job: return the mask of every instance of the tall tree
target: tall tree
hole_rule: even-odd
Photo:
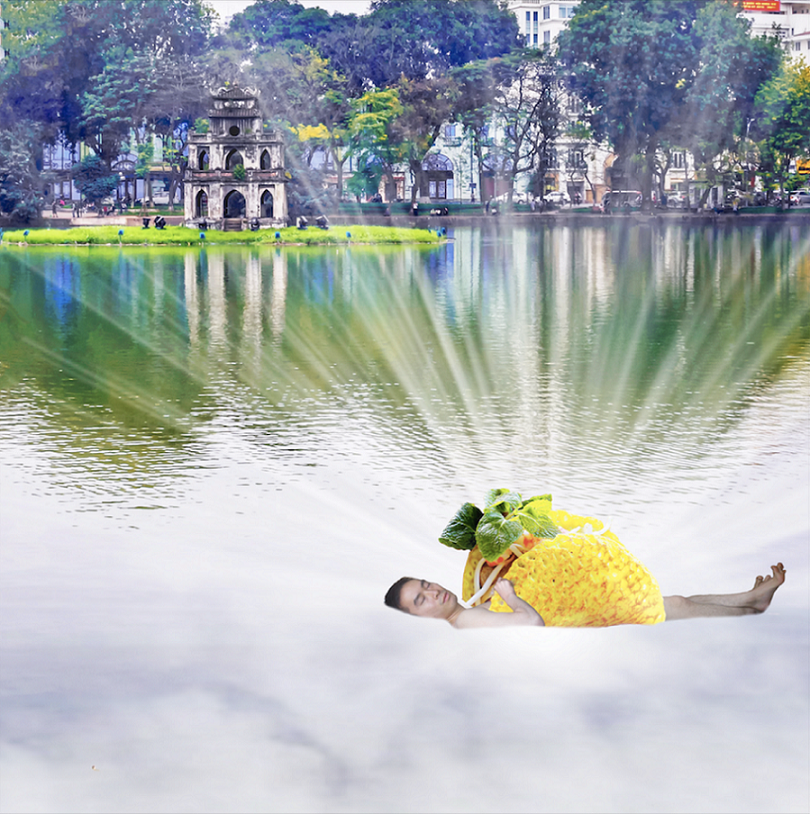
[[[770,170],[780,188],[783,202],[785,198],[785,182],[791,162],[797,158],[810,156],[810,66],[802,59],[795,59],[786,62],[779,73],[761,89],[757,97],[757,117],[755,123],[755,134],[761,141],[761,150],[766,170]]]
[[[350,154],[368,176],[371,167],[379,167],[379,173],[385,180],[385,198],[393,201],[396,197],[396,183],[394,173],[396,165],[402,162],[406,155],[404,145],[396,140],[392,133],[394,124],[404,109],[396,89],[387,89],[378,91],[370,91],[353,102],[348,124]]]
[[[32,122],[19,120],[0,129],[0,215],[12,222],[29,223],[40,216],[42,204],[42,189],[43,181],[37,161],[37,157],[41,150],[37,125]]]
[[[693,155],[697,169],[702,172],[707,184],[704,194],[704,201],[721,174],[717,159],[724,154],[733,157],[744,140],[753,119],[755,99],[759,89],[775,75],[784,56],[778,37],[750,37],[750,22],[737,14],[737,8],[726,2],[709,2],[699,10],[694,28],[694,34],[699,44],[698,62],[685,101],[684,115],[674,118],[665,141],[687,148]]]
[[[422,80],[409,80],[402,76],[397,88],[403,108],[402,113],[392,122],[391,135],[393,140],[401,146],[401,153],[407,163],[413,179],[411,190],[411,200],[428,196],[428,182],[423,167],[424,160],[438,138],[441,128],[452,116],[458,91],[456,85],[450,78],[444,76]]]
[[[477,163],[478,173],[477,187],[482,197],[484,188],[485,150],[490,140],[490,131],[495,113],[495,103],[497,99],[502,78],[498,69],[501,63],[499,57],[491,60],[478,60],[454,69],[450,75],[458,87],[458,91],[453,118],[463,125],[466,138],[469,139]]]
[[[620,164],[640,178],[645,204],[649,204],[658,151],[676,146],[689,149],[711,182],[717,156],[734,147],[746,131],[757,89],[774,73],[781,57],[775,38],[750,38],[750,25],[738,15],[737,5],[727,0],[583,0],[558,42],[560,58],[569,75],[571,87],[585,102],[587,122],[598,139],[606,139],[620,156]]]
[[[586,117],[596,138],[608,140],[626,166],[637,165],[645,203],[650,201],[656,153],[667,128],[676,116],[680,116],[698,64],[699,45],[694,35],[694,26],[702,0],[582,0],[568,26],[558,37],[559,58],[569,76],[572,89],[582,97],[587,109]]]
[[[170,209],[172,209],[177,189],[182,189],[182,181],[187,165],[187,151],[188,135],[195,121],[206,114],[209,100],[206,85],[208,78],[203,61],[198,55],[172,55],[157,60],[154,73],[155,89],[143,111],[148,125],[147,129],[162,139],[164,163],[169,165],[171,172],[169,193]]]
[[[156,89],[152,63],[147,56],[118,47],[105,54],[105,67],[82,97],[81,132],[85,142],[103,161],[109,169],[134,130],[141,128],[145,120],[145,104]]]
[[[3,62],[0,107],[3,116],[24,116],[43,123],[55,135],[58,130],[71,144],[88,137],[95,150],[109,163],[114,144],[105,148],[102,121],[105,109],[112,110],[116,122],[107,128],[107,142],[116,141],[116,130],[126,127],[124,118],[137,118],[139,108],[155,90],[154,73],[159,61],[203,53],[210,35],[211,11],[199,0],[18,0],[4,2],[4,15],[9,19],[9,58]]]
[[[544,183],[546,172],[552,165],[554,158],[554,146],[559,132],[561,120],[561,90],[554,59],[549,50],[518,50],[503,60],[498,69],[501,79],[494,109],[497,120],[505,132],[500,155],[501,168],[509,178],[508,200],[511,204],[514,192],[514,181],[518,174],[527,172],[531,174],[530,187],[534,196],[542,198],[545,192]]]

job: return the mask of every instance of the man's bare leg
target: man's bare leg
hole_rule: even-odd
[[[785,570],[782,562],[771,567],[774,575],[765,577],[757,576],[753,589],[742,593],[726,595],[700,595],[686,598],[681,596],[664,597],[664,606],[667,620],[705,617],[745,615],[764,612],[768,607],[775,592],[785,579]]]

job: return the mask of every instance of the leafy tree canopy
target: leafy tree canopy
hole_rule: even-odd
[[[368,15],[358,18],[346,19],[339,25],[335,24],[318,42],[317,48],[347,80],[351,92],[356,95],[373,88],[378,89],[396,84],[402,75],[409,80],[419,81],[445,73],[450,69],[475,60],[485,59],[505,54],[519,43],[518,26],[514,15],[504,6],[492,0],[375,0]]]
[[[145,62],[154,70],[159,64],[203,54],[209,39],[212,13],[201,0],[5,0],[2,10],[10,28],[3,34],[11,55],[0,65],[0,113],[4,116],[22,116],[49,126],[54,136],[58,130],[73,144],[85,137],[84,129],[98,112],[92,105],[103,95],[109,101],[116,87],[127,94],[133,86],[143,79]],[[125,98],[113,101],[121,110],[128,104]],[[135,71],[128,81],[125,75],[127,68]],[[141,56],[141,62],[130,58],[130,54]],[[142,101],[148,89],[142,88]]]
[[[86,200],[93,203],[97,203],[110,194],[116,189],[118,178],[115,173],[111,173],[100,157],[96,155],[90,154],[72,168],[73,181]]]
[[[0,213],[14,222],[27,223],[37,218],[41,212],[43,179],[41,179],[36,159],[40,149],[37,129],[34,123],[19,121],[0,130]]]
[[[810,66],[802,59],[786,61],[779,73],[761,88],[756,98],[756,109],[757,117],[753,128],[755,136],[760,140],[764,167],[780,185],[784,186],[790,163],[794,158],[810,156]]]
[[[625,161],[641,155],[640,173],[645,199],[649,199],[656,150],[666,141],[679,141],[704,154],[706,164],[734,140],[750,110],[757,87],[774,70],[781,56],[774,41],[750,39],[747,23],[738,17],[738,8],[728,0],[583,0],[565,32],[558,39],[559,55],[573,88],[586,104],[586,119],[597,139],[606,139]]]
[[[229,34],[236,45],[250,50],[275,47],[283,43],[292,43],[297,42],[313,46],[320,36],[330,30],[331,24],[329,13],[319,8],[306,8],[300,4],[289,0],[257,0],[252,5],[233,17],[229,26]]]
[[[787,61],[781,71],[760,90],[756,99],[759,116],[756,127],[757,132],[777,150],[790,157],[810,155],[810,67],[804,59]]]

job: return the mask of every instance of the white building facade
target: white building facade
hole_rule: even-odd
[[[742,0],[741,15],[750,20],[752,24],[751,35],[756,36],[767,34],[779,36],[789,56],[805,56],[810,60],[810,0]]]

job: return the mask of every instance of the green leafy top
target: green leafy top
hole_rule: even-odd
[[[483,511],[471,503],[465,503],[452,519],[439,537],[440,543],[459,550],[470,550],[477,544],[483,556],[489,561],[493,561],[505,553],[514,542],[518,541],[525,531],[537,537],[553,538],[559,531],[550,517],[552,498],[550,494],[534,496],[524,500],[518,492],[506,489],[494,489],[487,494]]]

